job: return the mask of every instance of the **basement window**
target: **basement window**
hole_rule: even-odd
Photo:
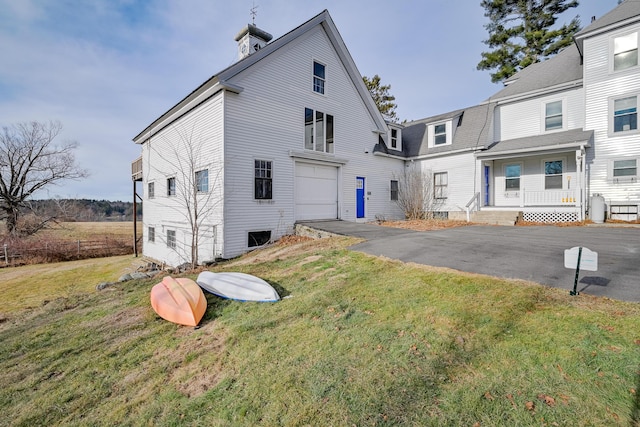
[[[267,244],[271,239],[271,231],[257,231],[253,232],[248,232],[248,247],[258,247]]]

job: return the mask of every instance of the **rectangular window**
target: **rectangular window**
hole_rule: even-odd
[[[447,197],[448,176],[447,172],[442,172],[438,173],[434,173],[434,199],[446,199]]]
[[[317,93],[324,94],[325,92],[325,65],[319,63],[314,61],[313,64],[313,91]]]
[[[614,123],[614,132],[623,132],[637,129],[637,97],[635,96],[614,100],[614,115],[613,119]]]
[[[329,153],[334,153],[334,120],[333,116],[319,111],[315,111],[305,107],[305,149]]]
[[[562,101],[554,101],[546,104],[545,109],[545,130],[547,131],[551,130],[562,129],[563,126]]]
[[[176,231],[174,230],[167,230],[167,235],[166,240],[168,249],[169,248],[176,248]]]
[[[390,148],[395,149],[399,148],[398,147],[398,133],[397,129],[391,129]]]
[[[520,189],[521,164],[511,164],[505,166],[505,189],[508,191],[516,191]]]
[[[268,243],[271,239],[271,231],[259,231],[255,232],[248,232],[248,247],[256,247],[264,245]]]
[[[155,188],[155,183],[153,182],[149,182],[148,185],[148,198],[150,199],[154,198]]]
[[[197,171],[195,172],[195,176],[196,186],[197,192],[201,192],[204,193],[208,192],[208,170],[200,170],[202,171]]]
[[[155,228],[153,227],[148,227],[148,242],[155,242]]]
[[[434,145],[439,145],[446,144],[447,140],[446,133],[446,126],[445,124],[441,124],[439,125],[435,125],[434,128]]]
[[[264,160],[254,160],[255,178],[255,188],[254,195],[255,199],[264,200],[272,200],[272,162]]]
[[[636,159],[632,159],[628,160],[613,160],[613,178],[620,177],[633,177],[637,176],[637,163]]]
[[[172,177],[167,179],[167,196],[175,196],[176,194],[176,177]]]
[[[618,37],[614,39],[614,71],[618,71],[633,67],[638,65],[638,44],[637,33],[633,33],[625,36]]]
[[[398,181],[396,180],[391,180],[390,183],[390,200],[393,201],[398,201],[399,191]]]
[[[545,173],[545,189],[563,189],[563,165],[561,160],[555,160],[553,161],[544,161]]]

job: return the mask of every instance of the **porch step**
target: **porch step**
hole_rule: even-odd
[[[484,210],[482,211],[472,212],[470,220],[475,223],[497,225],[514,226],[518,220],[522,220],[522,212],[514,211],[490,211]]]

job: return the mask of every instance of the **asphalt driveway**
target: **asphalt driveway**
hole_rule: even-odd
[[[309,227],[338,234],[366,238],[365,242],[355,245],[350,249],[374,255],[434,266],[446,267],[462,271],[489,275],[497,277],[522,279],[569,290],[574,288],[575,269],[564,268],[564,250],[580,245],[598,253],[598,271],[581,270],[577,290],[581,293],[640,303],[640,227],[557,227],[553,226],[509,227],[475,225],[434,231],[420,232],[379,226],[371,224],[359,224],[343,221],[319,221],[304,223]]]

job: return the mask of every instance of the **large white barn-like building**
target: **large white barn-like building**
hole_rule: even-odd
[[[296,221],[315,219],[339,219],[352,222],[403,217],[397,203],[398,181],[409,168],[421,169],[431,177],[436,208],[442,217],[482,220],[483,215],[501,213],[513,224],[518,219],[547,222],[574,221],[606,214],[611,218],[627,220],[638,219],[640,139],[637,123],[637,108],[640,85],[637,38],[640,31],[640,1],[626,1],[576,34],[574,44],[549,60],[529,66],[507,80],[503,89],[478,105],[401,125],[386,123],[373,102],[352,59],[327,10],[278,39],[250,24],[237,35],[239,61],[206,81],[134,138],[143,154],[134,164],[134,179],[144,182],[144,255],[174,265],[193,260],[192,247],[198,246],[197,262],[233,257],[293,231]]]

